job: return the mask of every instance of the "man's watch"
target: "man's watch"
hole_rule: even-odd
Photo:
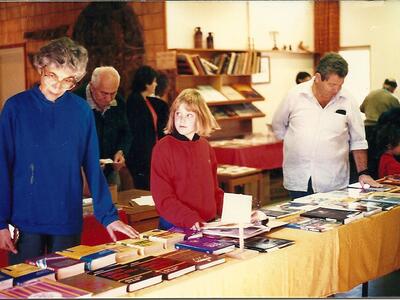
[[[368,169],[365,169],[359,172],[358,173],[358,177],[362,175],[370,175]]]

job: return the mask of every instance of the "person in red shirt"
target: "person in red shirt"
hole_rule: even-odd
[[[208,142],[204,137],[209,135],[215,130],[220,128],[211,113],[205,101],[198,91],[194,89],[185,89],[177,97],[171,107],[168,121],[165,131],[167,135],[155,145],[152,155],[150,188],[160,219],[159,228],[165,230],[175,226],[199,230],[202,222],[209,222],[222,214],[223,190],[218,187],[217,174],[217,163],[214,151]]]
[[[377,143],[378,149],[381,149],[381,154],[379,162],[379,179],[388,175],[400,174],[400,164],[395,157],[400,155],[400,128],[398,124],[392,123],[385,123],[382,127],[378,128],[376,133],[377,139]]]

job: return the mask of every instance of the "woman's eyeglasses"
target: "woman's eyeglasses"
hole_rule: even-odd
[[[70,90],[71,89],[77,84],[77,79],[76,81],[75,77],[68,77],[61,80],[59,80],[58,76],[52,72],[47,71],[45,66],[42,70],[42,74],[47,81],[48,85],[49,83],[50,85],[59,83],[62,89]]]

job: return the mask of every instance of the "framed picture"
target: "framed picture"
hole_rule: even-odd
[[[270,57],[265,53],[261,52],[260,61],[260,71],[261,72],[252,74],[252,83],[255,84],[270,83],[271,80],[270,75]]]

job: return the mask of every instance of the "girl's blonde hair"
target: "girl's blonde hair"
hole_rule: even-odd
[[[175,120],[175,114],[177,110],[181,104],[185,104],[188,110],[195,112],[197,116],[197,133],[201,136],[209,136],[214,131],[220,129],[220,128],[208,107],[204,99],[199,92],[195,89],[185,89],[179,94],[171,106],[169,116],[168,122],[164,131],[167,134],[172,133],[175,129],[174,118]]]

